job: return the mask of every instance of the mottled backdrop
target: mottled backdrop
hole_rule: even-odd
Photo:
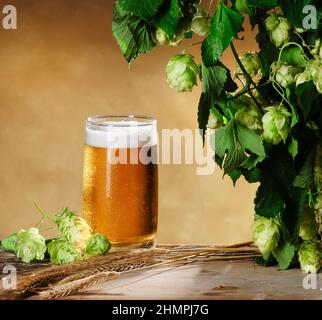
[[[19,228],[35,225],[39,218],[33,204],[34,199],[50,213],[54,213],[60,208],[67,205],[81,213],[81,205],[84,123],[87,116],[95,114],[126,113],[148,114],[158,119],[159,128],[195,128],[197,124],[197,106],[200,93],[200,85],[190,94],[178,94],[166,84],[164,70],[170,55],[183,49],[158,47],[150,54],[139,58],[129,69],[111,34],[112,8],[113,0],[24,0],[7,2],[0,0],[0,7],[6,4],[14,4],[18,11],[18,29],[14,31],[0,30],[0,116],[1,123],[0,138],[1,151],[0,164],[0,239]],[[222,179],[222,173],[218,168],[213,176],[196,176],[194,165],[162,165],[160,169],[159,234],[158,241],[164,243],[230,243],[249,240],[253,214],[253,199],[256,186],[240,181],[234,189],[228,178]],[[255,47],[254,35],[246,28],[246,41],[236,43],[238,50],[249,50]],[[227,52],[224,57],[225,63],[233,69],[234,63],[231,54]],[[198,45],[188,49],[200,61]],[[52,235],[54,230],[48,230],[46,235]]]

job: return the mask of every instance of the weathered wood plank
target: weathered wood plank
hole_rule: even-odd
[[[255,264],[249,257],[257,254],[256,248],[249,246],[236,247],[210,246],[159,246],[152,250],[145,251],[115,252],[103,257],[99,257],[63,266],[53,266],[46,263],[41,263],[28,265],[20,263],[14,256],[0,252],[0,268],[9,263],[17,267],[18,271],[18,288],[14,290],[0,290],[0,299],[13,299],[17,298],[40,299],[56,298],[73,299],[322,299],[322,293],[322,277],[320,273],[317,277],[318,290],[305,290],[302,285],[304,274],[298,269],[283,271],[277,271],[275,267],[262,267]]]

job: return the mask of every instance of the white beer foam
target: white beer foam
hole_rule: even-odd
[[[113,148],[117,149],[124,148],[137,148],[145,146],[152,146],[157,144],[157,134],[156,123],[128,121],[115,122],[109,121],[106,123],[101,123],[101,126],[90,124],[86,127],[86,135],[85,142],[88,146],[103,148]]]

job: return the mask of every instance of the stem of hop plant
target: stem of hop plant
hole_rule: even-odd
[[[255,88],[256,86],[249,74],[247,72],[242,63],[232,42],[231,42],[230,46],[235,59],[242,71],[247,83],[246,84],[248,93],[255,103],[260,110],[261,110],[261,106],[249,88],[249,84],[252,84]]]
[[[40,221],[36,226],[38,228],[40,227],[45,220],[46,218],[54,222],[54,219],[44,212],[44,210],[40,208],[36,201],[34,201],[34,204],[37,209],[40,213],[42,217]]]

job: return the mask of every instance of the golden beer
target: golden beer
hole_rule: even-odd
[[[151,247],[154,243],[157,227],[158,191],[157,153],[156,138],[156,121],[146,117],[131,116],[131,117],[110,116],[89,118],[87,122],[86,139],[84,156],[83,213],[84,217],[89,223],[95,232],[99,232],[105,234],[114,246],[127,247]]]

